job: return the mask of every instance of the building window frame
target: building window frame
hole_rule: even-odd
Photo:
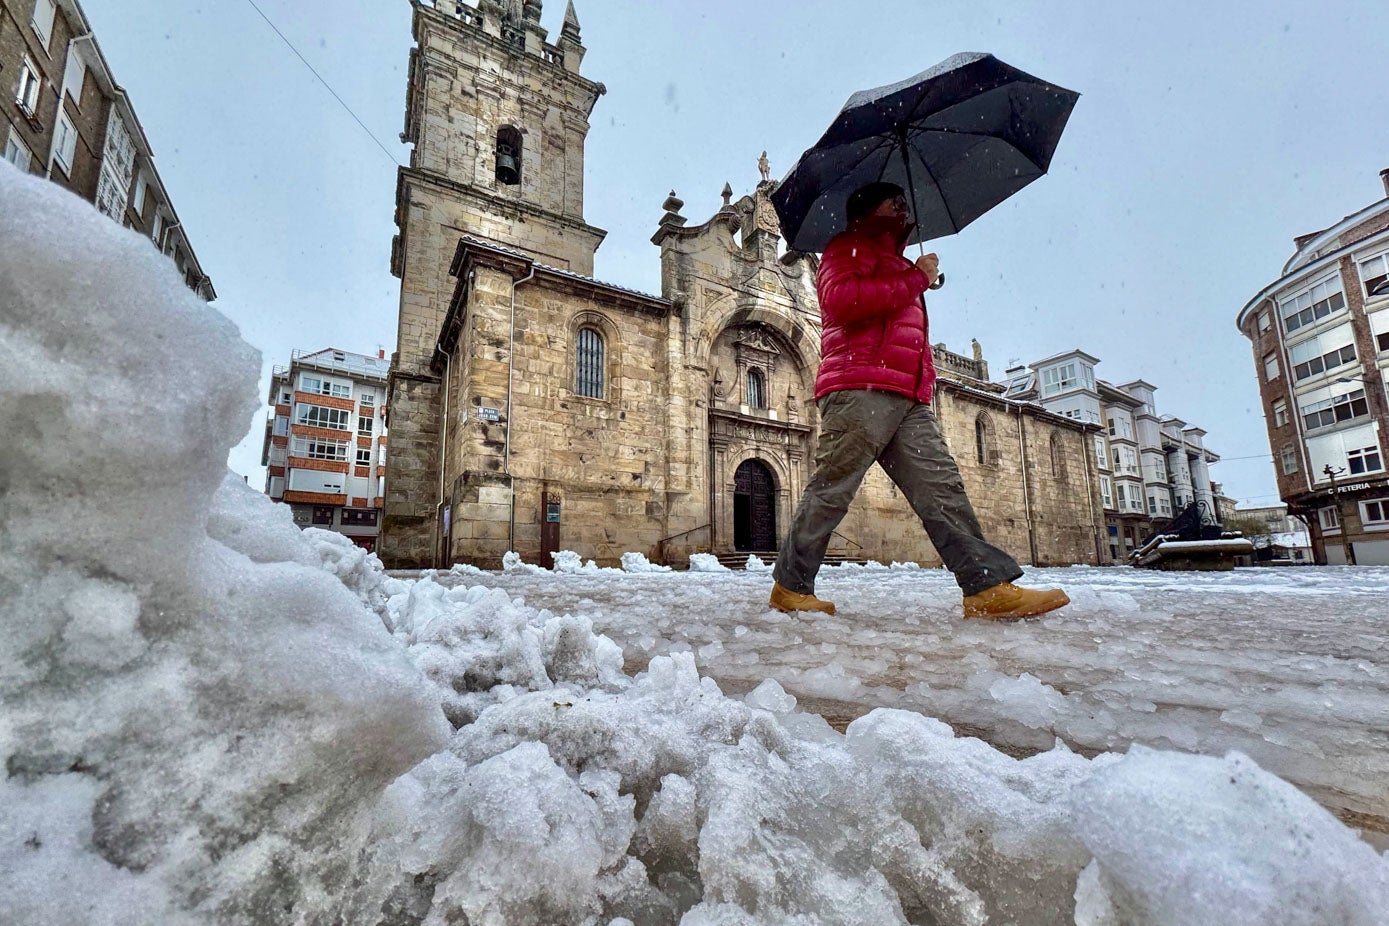
[[[358,415],[357,433],[361,436],[370,437],[374,434],[374,417],[367,415]]]
[[[1347,451],[1347,470],[1350,475],[1359,475],[1383,471],[1382,455],[1378,443],[1374,445]]]
[[[1282,475],[1291,475],[1299,472],[1300,467],[1297,455],[1296,450],[1293,446],[1285,446],[1280,451]]]
[[[21,64],[15,99],[17,105],[25,116],[29,118],[37,118],[39,101],[43,80],[41,72],[29,56],[25,55]]]
[[[1302,328],[1317,324],[1323,320],[1344,311],[1347,304],[1341,279],[1339,273],[1334,273],[1319,280],[1290,297],[1279,301],[1279,311],[1283,321],[1285,331],[1290,334]]]
[[[357,448],[356,453],[356,461],[355,465],[359,466],[368,467],[372,466],[372,450],[369,448]]]
[[[982,466],[998,466],[1001,461],[1001,455],[997,447],[994,427],[990,416],[985,412],[979,412],[975,419],[976,457],[977,463]]]
[[[351,430],[350,423],[350,417],[351,413],[347,410],[333,408],[305,403],[297,403],[295,409],[295,416],[294,423],[302,426],[315,427],[346,432]]]
[[[17,128],[11,127],[7,140],[3,158],[27,174],[31,171],[32,161],[32,152],[19,135]]]
[[[1275,427],[1284,427],[1289,423],[1288,408],[1286,400],[1279,398],[1272,403],[1272,409]]]
[[[1367,531],[1389,531],[1389,497],[1359,501],[1360,516],[1363,528]]]
[[[1357,361],[1355,346],[1351,343],[1314,357],[1294,367],[1294,379],[1299,382],[1337,369]]]
[[[1281,374],[1280,365],[1275,351],[1264,354],[1263,361],[1263,369],[1265,382],[1271,382],[1279,378]]]
[[[300,458],[333,462],[346,462],[348,458],[348,452],[349,442],[297,436],[292,439],[291,448],[292,455]]]
[[[52,154],[53,163],[59,166],[67,177],[71,178],[76,153],[77,135],[77,128],[65,111],[61,108],[55,125]]]
[[[1300,408],[1305,430],[1310,432],[1352,422],[1369,417],[1368,400],[1364,388],[1316,402]]]
[[[762,371],[756,368],[749,368],[746,372],[746,403],[749,409],[759,410],[767,408],[767,399],[766,376]]]
[[[351,399],[352,393],[352,384],[332,380],[304,373],[300,378],[300,391],[311,394],[329,396],[335,398]]]
[[[1371,292],[1375,287],[1389,278],[1389,251],[1385,251],[1367,258],[1357,261],[1357,269],[1362,288],[1362,292],[1367,300],[1384,298],[1385,293],[1378,296],[1372,296]],[[1378,272],[1366,277],[1366,267],[1375,263],[1379,263]]]
[[[1111,509],[1115,509],[1113,494],[1113,485],[1110,477],[1101,475],[1100,480],[1100,484],[1102,499],[1102,503],[1105,508]]]
[[[1324,534],[1334,533],[1339,534],[1341,530],[1339,509],[1336,505],[1323,507],[1318,509],[1318,522]]]
[[[31,17],[30,23],[35,35],[39,38],[41,47],[47,52],[50,48],[57,6],[55,0],[35,0],[33,13]]]
[[[593,399],[604,400],[606,391],[606,345],[603,333],[596,325],[584,324],[579,327],[576,333],[575,360],[575,393],[580,396]]]

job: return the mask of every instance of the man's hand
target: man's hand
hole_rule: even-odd
[[[918,257],[915,262],[915,266],[927,275],[929,285],[934,285],[939,275],[939,256],[933,252]]]

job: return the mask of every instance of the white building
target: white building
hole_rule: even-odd
[[[1097,378],[1094,370],[1100,359],[1078,349],[1007,370],[1006,395],[1010,398],[1035,401],[1050,411],[1078,420],[1099,424],[1106,430],[1093,436],[1111,555],[1120,563],[1155,532],[1193,502],[1201,504],[1213,519],[1218,515],[1209,466],[1220,458],[1204,446],[1205,431],[1171,416],[1158,416],[1155,405],[1155,386],[1140,379],[1116,386]]]
[[[295,352],[288,367],[274,369],[268,403],[274,407],[267,420],[262,462],[267,468],[266,493],[274,500],[289,503],[300,527],[314,526],[338,531],[369,551],[375,549],[383,503],[387,442],[384,402],[388,362],[382,350],[374,357],[330,348],[310,353]]]

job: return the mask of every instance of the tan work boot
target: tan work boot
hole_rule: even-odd
[[[1069,597],[1059,589],[1036,590],[1024,588],[1005,582],[963,599],[963,610],[965,619],[1015,620],[1036,616],[1055,610],[1070,603]]]
[[[817,611],[832,615],[836,613],[834,604],[820,599],[813,594],[806,594],[794,592],[785,588],[778,583],[774,583],[770,598],[769,606],[781,612],[810,611]]]

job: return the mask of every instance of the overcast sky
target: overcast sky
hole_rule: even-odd
[[[1139,3],[1104,0],[992,3],[977,1],[700,0],[696,3],[574,0],[588,54],[582,73],[609,88],[595,109],[587,149],[586,219],[609,233],[597,256],[596,277],[653,293],[660,291],[658,249],[649,243],[668,191],[678,190],[692,224],[716,212],[725,180],[741,195],[756,185],[756,157],[765,147],[778,177],[822,132],[851,92],[905,78],[958,51],[981,51],[1082,94],[1048,175],[956,236],[935,243],[950,285],[930,298],[932,339],[963,353],[977,337],[997,379],[1012,360],[1034,361],[1075,346],[1101,358],[1098,375],[1117,384],[1141,377],[1158,386],[1158,410],[1208,429],[1207,445],[1225,458],[1211,472],[1243,504],[1277,503],[1273,471],[1249,343],[1235,330],[1234,317],[1249,298],[1277,276],[1297,234],[1320,229],[1385,195],[1377,171],[1389,166],[1389,83],[1382,74],[1389,9],[1385,2]],[[371,140],[244,0],[82,0],[117,81],[128,89],[193,246],[219,292],[218,306],[263,353],[265,377],[295,349],[394,350],[399,284],[388,271],[396,166],[409,158],[400,143],[411,37],[409,0],[255,0],[387,149]],[[230,464],[260,486],[261,414]],[[542,22],[557,39],[565,3],[547,0]]]

